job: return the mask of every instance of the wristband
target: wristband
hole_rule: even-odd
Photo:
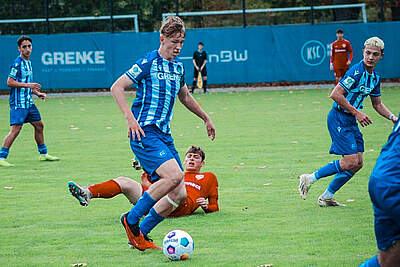
[[[393,113],[389,116],[389,120],[392,120],[395,115]]]

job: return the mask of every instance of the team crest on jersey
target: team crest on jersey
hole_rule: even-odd
[[[136,64],[134,64],[130,70],[128,71],[135,79],[142,71],[142,69]]]
[[[342,44],[342,47],[345,48],[346,46],[346,44]]]
[[[198,180],[200,180],[204,178],[204,175],[199,175],[201,174],[197,175],[194,177]]]
[[[141,63],[142,65],[148,62],[147,59],[143,59]]]
[[[359,71],[357,70],[355,70],[354,75],[355,76],[359,74]]]
[[[349,89],[354,84],[355,80],[355,79],[349,76],[345,78],[342,83],[343,83],[344,86]]]

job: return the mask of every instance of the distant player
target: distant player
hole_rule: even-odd
[[[400,266],[400,176],[400,121],[397,121],[388,139],[387,143],[383,146],[382,150],[370,177],[369,184],[369,193],[373,205],[375,220],[375,234],[379,251],[377,255],[360,265],[362,267],[386,267],[390,266],[395,267]]]
[[[182,104],[204,121],[208,135],[213,140],[215,136],[215,128],[210,118],[191,95],[184,80],[184,65],[177,57],[181,51],[185,37],[185,27],[183,22],[179,17],[169,16],[162,23],[160,30],[160,49],[151,52],[140,59],[112,85],[111,91],[126,120],[131,148],[144,170],[151,176],[151,180],[154,182],[138,201],[131,211],[122,215],[121,220],[130,243],[139,250],[154,249],[159,248],[151,241],[146,238],[148,233],[167,216],[173,212],[186,197],[186,192],[180,158],[174,146],[170,128],[170,120],[172,119],[174,103],[178,97]],[[137,87],[136,97],[130,109],[126,100],[125,90],[133,85]],[[146,213],[147,215],[139,225],[139,221]]]
[[[194,93],[195,88],[197,87],[198,77],[199,72],[201,73],[203,88],[204,93],[207,93],[207,66],[206,68],[207,60],[207,55],[206,51],[203,50],[204,46],[203,42],[199,42],[198,46],[198,50],[195,51],[193,55],[194,75],[193,83],[191,93]]]
[[[180,204],[168,217],[178,217],[192,214],[199,206],[207,213],[215,212],[219,210],[218,201],[218,181],[215,175],[209,172],[202,173],[200,172],[205,163],[205,153],[200,147],[192,146],[186,151],[184,163],[185,167],[184,181],[187,193],[187,197]],[[77,198],[82,206],[87,206],[91,198],[111,198],[121,193],[132,203],[135,204],[139,198],[151,185],[151,177],[144,172],[141,177],[141,184],[127,177],[120,177],[98,184],[84,188],[73,182],[68,182],[69,190],[74,197]]]
[[[334,70],[336,81],[336,85],[344,75],[349,68],[349,64],[350,65],[353,58],[353,52],[352,47],[349,41],[343,38],[343,34],[344,34],[342,29],[338,29],[336,33],[337,40],[332,43],[331,55],[330,64],[330,70]]]
[[[47,153],[47,148],[45,144],[43,130],[44,126],[39,112],[32,98],[32,93],[42,99],[46,99],[46,94],[41,92],[40,91],[41,85],[33,82],[33,75],[32,64],[29,59],[32,51],[32,39],[27,36],[20,36],[17,42],[20,54],[15,60],[10,69],[7,81],[7,86],[11,87],[9,100],[10,110],[10,131],[4,139],[0,153],[0,166],[9,167],[14,165],[7,162],[6,160],[8,156],[10,147],[19,134],[24,123],[30,123],[34,128],[34,135],[40,155],[38,159],[43,160],[52,161],[59,160],[59,158],[52,156]]]
[[[398,118],[382,103],[380,87],[381,81],[381,76],[374,71],[375,66],[383,56],[384,44],[382,40],[377,37],[373,37],[366,40],[364,44],[363,55],[363,60],[356,64],[346,72],[346,74],[332,92],[330,98],[335,101],[329,114],[327,119],[328,129],[332,140],[332,144],[329,152],[332,154],[341,155],[342,159],[331,162],[321,168],[312,174],[304,174],[300,176],[299,191],[302,198],[306,199],[308,191],[312,184],[321,178],[337,174],[326,190],[318,199],[318,203],[321,207],[332,206],[343,206],[333,199],[334,194],[362,168],[363,164],[364,141],[357,124],[357,120],[363,127],[372,123],[370,117],[361,111],[364,99],[369,95],[374,109],[383,117],[390,120],[395,123]]]

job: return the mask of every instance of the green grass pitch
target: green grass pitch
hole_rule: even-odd
[[[365,112],[373,119],[373,124],[363,129],[366,147],[364,168],[336,194],[336,199],[348,206],[341,208],[319,208],[316,201],[332,178],[323,179],[312,186],[307,200],[302,200],[297,191],[298,175],[312,171],[338,157],[328,154],[330,139],[326,125],[326,117],[331,107],[328,90],[301,90],[297,91],[272,91],[196,94],[196,99],[209,114],[215,123],[217,136],[214,142],[208,139],[202,122],[180,104],[176,104],[172,128],[176,146],[181,156],[190,144],[202,145],[207,155],[204,171],[213,171],[219,179],[220,212],[206,215],[199,210],[194,216],[166,220],[153,230],[151,237],[160,245],[164,235],[172,229],[182,229],[190,233],[194,240],[195,246],[193,257],[185,262],[171,262],[159,251],[140,252],[128,248],[125,233],[119,221],[120,214],[132,208],[122,194],[110,200],[94,199],[88,207],[81,207],[67,190],[67,182],[73,180],[83,185],[93,184],[120,176],[132,177],[138,180],[140,173],[130,167],[132,155],[128,142],[125,120],[111,97],[50,98],[45,102],[35,99],[44,121],[46,142],[50,153],[61,158],[60,162],[39,162],[37,149],[33,137],[33,128],[26,124],[11,150],[8,162],[16,164],[15,168],[0,168],[0,266],[69,266],[75,263],[86,263],[90,266],[256,266],[264,264],[279,266],[357,266],[376,253],[372,210],[367,189],[368,178],[380,150],[392,128],[392,124],[378,115],[372,108],[368,98],[365,102]],[[394,112],[399,112],[399,88],[383,88],[383,102]],[[7,135],[9,121],[8,100],[0,100],[0,139]]]

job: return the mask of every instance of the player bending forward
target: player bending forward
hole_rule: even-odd
[[[358,128],[357,121],[364,127],[372,123],[370,117],[361,111],[363,105],[363,101],[369,94],[374,109],[382,116],[390,120],[395,123],[398,118],[382,103],[380,90],[381,76],[374,71],[375,66],[383,56],[384,44],[382,40],[377,37],[373,37],[366,40],[364,44],[363,54],[364,58],[347,71],[345,75],[331,93],[330,98],[335,101],[328,115],[327,122],[329,132],[332,140],[332,144],[329,152],[332,154],[342,155],[342,159],[331,162],[311,174],[301,174],[298,188],[302,198],[306,199],[309,190],[312,184],[321,178],[336,174],[333,180],[323,194],[319,196],[318,201],[319,206],[323,207],[330,206],[344,206],[333,199],[334,194],[362,168],[363,164],[364,140],[363,142],[362,134]]]
[[[210,118],[191,95],[184,80],[184,65],[177,57],[181,51],[185,37],[185,27],[183,22],[179,17],[169,16],[163,22],[160,29],[160,48],[149,53],[139,60],[111,86],[111,91],[115,100],[126,120],[131,148],[143,168],[151,177],[153,184],[144,192],[130,212],[121,215],[121,221],[131,245],[140,250],[153,249],[159,248],[151,241],[145,237],[154,227],[175,210],[186,197],[186,191],[180,158],[175,148],[170,129],[170,122],[172,118],[174,104],[177,97],[184,106],[203,120],[209,137],[213,140],[215,136],[215,128]],[[137,87],[136,97],[130,109],[126,100],[125,90],[133,85]],[[140,221],[145,214],[149,214],[141,222]]]
[[[400,121],[395,124],[393,131],[390,135],[387,142],[382,149],[375,166],[370,177],[369,184],[369,193],[373,205],[375,220],[375,234],[379,251],[377,255],[360,265],[360,267],[396,267],[400,266],[400,180]]]
[[[187,150],[184,162],[185,168],[184,180],[187,193],[186,199],[181,202],[177,209],[166,217],[178,217],[192,214],[199,206],[207,213],[215,212],[219,210],[218,201],[218,182],[216,176],[211,172],[200,173],[201,168],[205,165],[205,153],[200,147],[192,146]],[[82,206],[88,206],[90,199],[95,198],[111,198],[121,193],[134,205],[151,184],[150,176],[144,172],[141,177],[142,182],[141,184],[127,177],[120,177],[98,184],[92,185],[87,188],[84,188],[73,182],[68,182],[68,187],[71,194],[79,201]]]

